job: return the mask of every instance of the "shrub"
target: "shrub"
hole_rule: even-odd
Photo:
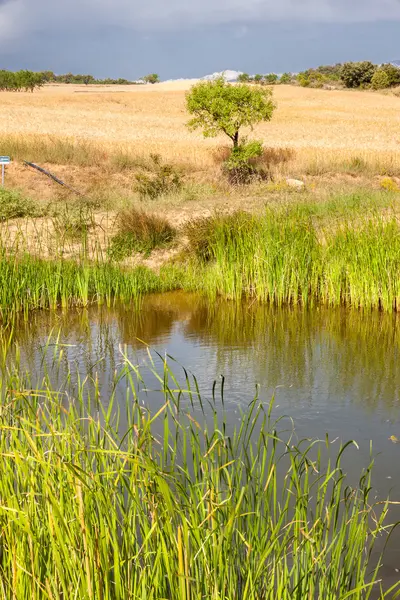
[[[368,85],[370,84],[377,67],[369,61],[364,61],[362,62],[350,62],[343,64],[340,74],[341,74],[341,78],[345,86],[349,88],[355,88]]]
[[[378,69],[374,74],[371,80],[371,85],[374,90],[378,90],[385,89],[390,87],[390,80],[388,75],[384,70],[380,69]]]
[[[135,252],[142,253],[148,256],[154,248],[164,247],[172,242],[176,236],[176,229],[169,224],[165,219],[159,216],[150,214],[142,210],[132,208],[121,213],[118,219],[118,232],[112,239],[108,251],[108,255],[111,260],[118,261],[130,256]]]
[[[309,87],[311,82],[309,76],[307,72],[302,72],[297,75],[297,80],[300,86],[303,87]]]
[[[266,178],[267,173],[257,164],[257,160],[263,155],[263,149],[262,142],[256,141],[247,142],[245,140],[238,146],[233,148],[228,159],[224,162],[223,169],[227,173],[229,181],[234,185],[241,185],[248,184],[253,178]]]
[[[271,73],[266,75],[265,74],[264,79],[265,83],[269,85],[273,85],[277,83],[279,78],[278,75],[274,74],[275,73]]]
[[[153,200],[165,194],[174,193],[180,190],[183,184],[182,176],[173,165],[167,164],[163,164],[160,156],[153,153],[150,157],[151,161],[147,173],[136,174],[136,191],[138,191],[142,199],[149,198]]]
[[[290,73],[283,73],[279,81],[280,84],[290,84],[292,81],[292,74]]]
[[[389,79],[389,87],[393,87],[399,85],[400,85],[400,69],[389,63],[387,64],[381,65],[380,69],[378,70],[385,72],[387,75]]]
[[[10,219],[28,217],[34,217],[39,216],[40,213],[35,203],[31,200],[23,196],[18,192],[14,190],[9,190],[4,188],[0,188],[0,221],[5,221]]]

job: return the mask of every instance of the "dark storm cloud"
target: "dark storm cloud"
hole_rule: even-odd
[[[32,30],[45,30],[49,27],[57,27],[64,30],[70,27],[83,27],[91,29],[105,25],[131,27],[135,29],[162,29],[179,27],[183,24],[192,25],[208,24],[212,25],[243,21],[300,20],[326,22],[363,22],[367,21],[400,19],[400,0],[145,0],[0,0],[0,40],[17,36]]]
[[[399,27],[400,21],[400,0],[0,0],[0,68],[49,68],[59,72],[70,70],[92,72],[100,76],[117,76],[137,77],[149,71],[158,70],[164,78],[205,74],[210,71],[230,68],[253,71],[296,70],[324,62],[369,58],[377,62],[400,57]]]

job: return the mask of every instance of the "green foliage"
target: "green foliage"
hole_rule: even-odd
[[[52,71],[42,71],[40,74],[44,83],[76,84],[79,85],[83,84],[88,85],[135,85],[135,82],[130,81],[125,78],[119,78],[115,79],[111,78],[99,79],[90,74],[77,74],[69,73],[57,75]]]
[[[27,217],[34,217],[39,216],[39,212],[35,203],[31,200],[23,196],[17,191],[4,188],[0,188],[0,221],[5,221],[11,219]]]
[[[349,62],[342,65],[340,73],[341,78],[344,84],[348,88],[364,87],[370,84],[377,67],[369,61],[364,61],[362,62]]]
[[[389,76],[386,71],[382,69],[377,69],[379,70],[376,70],[371,80],[371,86],[374,90],[378,90],[385,89],[390,87],[390,80]]]
[[[307,72],[300,72],[297,76],[297,80],[300,86],[303,87],[309,87],[310,85],[310,80],[308,75]]]
[[[263,76],[260,74],[256,74],[254,77],[254,82],[257,83],[261,83],[263,79]]]
[[[389,87],[392,87],[400,85],[400,68],[396,67],[393,65],[389,63],[390,64],[385,64],[380,66],[379,69],[380,72],[384,72],[388,76],[389,82]]]
[[[261,121],[269,121],[272,117],[275,105],[272,99],[272,92],[268,88],[254,87],[245,84],[231,85],[225,82],[222,77],[214,81],[200,82],[191,89],[186,96],[187,110],[194,117],[188,122],[188,127],[193,130],[201,128],[205,137],[213,137],[221,133],[227,134],[235,147],[239,145],[239,133],[241,128],[246,127],[252,128]]]
[[[118,261],[132,256],[133,252],[143,253],[147,256],[156,248],[164,247],[171,243],[176,236],[176,229],[171,226],[168,221],[159,216],[150,214],[142,210],[132,208],[121,213],[118,220],[118,226],[119,232],[112,239],[108,251],[108,255],[111,260]]]
[[[147,83],[154,84],[159,83],[160,79],[158,74],[154,73],[153,73],[143,77],[143,81],[144,81]]]
[[[135,175],[136,181],[135,189],[140,195],[142,199],[149,198],[153,200],[163,195],[177,192],[182,188],[183,182],[182,176],[172,164],[163,164],[160,155],[152,154],[150,157],[150,164],[147,168],[147,172],[143,172]]]
[[[2,70],[0,72],[0,91],[30,91],[32,92],[36,89],[42,87],[45,82],[44,78],[42,74],[26,70],[22,70],[14,73],[10,71]]]
[[[249,74],[247,73],[240,73],[237,78],[237,81],[240,83],[247,83],[251,81],[251,78]]]
[[[333,65],[322,65],[316,68],[315,72],[319,73],[324,76],[328,79],[332,81],[336,81],[340,80],[341,74],[342,65],[343,64],[340,63]]]
[[[283,73],[279,80],[279,83],[286,85],[291,83],[292,81],[292,74],[288,72],[284,73]]]
[[[256,163],[256,159],[261,157],[263,154],[263,146],[261,141],[249,141],[243,140],[239,145],[234,147],[224,165],[224,169],[228,175],[229,182],[235,185],[242,185],[247,184],[255,178],[259,178],[265,175]]]
[[[264,82],[269,85],[273,85],[277,83],[279,79],[278,75],[274,74],[275,73],[271,73],[264,76]]]
[[[322,88],[324,84],[328,81],[328,78],[317,70],[309,69],[309,70],[299,73],[297,77],[297,80],[300,86],[305,87]]]

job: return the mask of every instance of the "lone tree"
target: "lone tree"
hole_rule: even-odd
[[[272,117],[275,105],[272,99],[272,91],[267,88],[242,84],[233,85],[228,83],[222,77],[212,81],[201,82],[193,86],[186,96],[187,110],[194,117],[188,122],[188,127],[193,130],[202,128],[204,137],[214,137],[221,133],[227,135],[233,144],[233,149],[238,148],[240,130],[244,127],[253,128],[258,122],[269,121]]]
[[[159,75],[155,73],[151,74],[150,74],[143,77],[143,81],[144,81],[147,83],[154,84],[159,83],[160,79],[159,80]]]

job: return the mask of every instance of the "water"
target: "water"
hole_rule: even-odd
[[[80,373],[82,377],[97,375],[103,390],[105,404],[111,388],[112,374],[123,361],[122,352],[136,365],[141,365],[145,374],[145,387],[151,391],[157,389],[157,381],[146,367],[149,363],[148,347],[164,356],[168,354],[195,374],[204,397],[210,397],[213,381],[225,376],[225,402],[231,426],[238,422],[240,415],[254,395],[259,383],[259,396],[267,402],[275,395],[274,416],[289,415],[293,418],[297,438],[324,438],[327,432],[335,450],[344,441],[355,440],[360,448],[348,451],[344,462],[350,482],[355,485],[362,468],[370,463],[371,449],[376,463],[373,482],[377,498],[400,501],[400,446],[389,439],[392,435],[400,438],[400,319],[394,315],[344,310],[313,309],[308,311],[253,305],[238,305],[220,301],[210,306],[196,296],[177,293],[148,297],[140,310],[123,307],[33,314],[28,323],[21,323],[16,332],[21,364],[35,383],[47,369],[56,385],[63,386],[67,369]],[[399,578],[400,560],[400,528],[390,540],[383,571],[385,583],[393,583]],[[145,398],[151,409],[157,409],[160,399],[156,392],[148,391]],[[183,373],[178,364],[170,363],[179,378],[184,383]],[[126,383],[121,381],[117,392],[123,402]],[[400,519],[400,509],[392,507],[392,520]],[[156,366],[162,361],[153,353]]]

